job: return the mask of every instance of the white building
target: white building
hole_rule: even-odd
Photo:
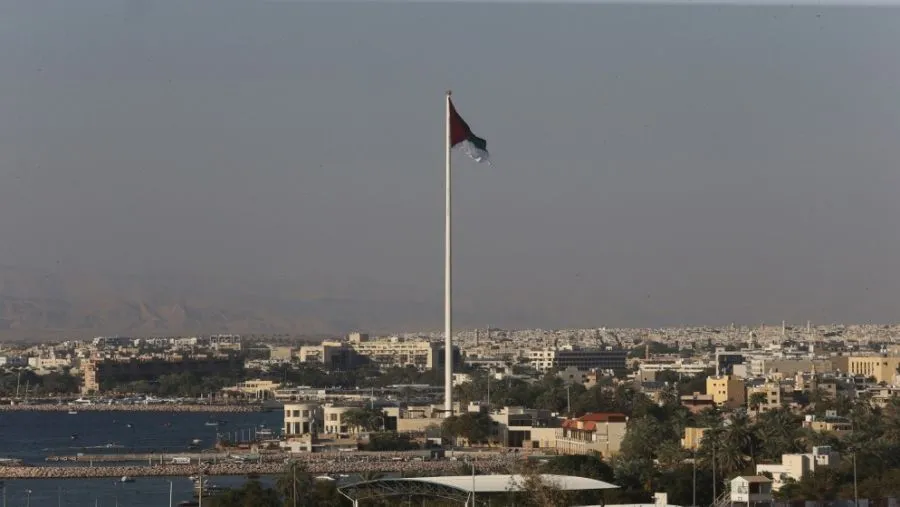
[[[730,501],[732,505],[738,504],[739,506],[754,507],[770,506],[773,500],[772,489],[772,481],[764,476],[738,476],[731,480],[730,487]]]
[[[781,464],[757,464],[755,473],[760,474],[767,472],[772,475],[772,491],[779,491],[788,479],[799,481],[806,475],[814,472],[818,468],[837,466],[841,460],[838,453],[832,451],[831,446],[815,446],[812,453],[796,454],[783,454]]]
[[[284,422],[283,435],[288,438],[316,433],[322,428],[321,406],[316,403],[291,403],[284,406]]]

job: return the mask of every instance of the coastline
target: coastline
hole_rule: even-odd
[[[228,405],[202,404],[170,404],[136,404],[132,405],[120,404],[65,405],[59,404],[6,404],[0,405],[0,412],[66,412],[73,410],[80,412],[164,412],[183,413],[187,412],[200,413],[244,413],[272,411],[277,409],[255,405],[244,404]]]

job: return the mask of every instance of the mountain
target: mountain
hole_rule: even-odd
[[[385,288],[365,280],[345,282],[338,285],[321,281],[278,280],[274,281],[227,279],[178,274],[124,275],[83,271],[44,270],[0,265],[0,340],[37,340],[67,337],[88,338],[99,335],[131,335],[135,336],[225,333],[252,334],[292,334],[301,335],[340,334],[359,329],[375,332],[408,329],[426,329],[440,322],[441,300],[429,301],[411,291],[396,287]]]

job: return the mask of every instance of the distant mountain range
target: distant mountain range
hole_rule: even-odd
[[[40,340],[66,337],[87,338],[99,335],[169,335],[218,333],[311,335],[345,333],[354,330],[384,331],[398,329],[427,329],[440,321],[441,301],[428,302],[410,293],[394,288],[383,290],[363,282],[324,289],[322,282],[308,285],[297,281],[265,282],[253,280],[226,280],[206,277],[174,275],[144,276],[115,275],[83,271],[71,272],[0,266],[0,340]]]

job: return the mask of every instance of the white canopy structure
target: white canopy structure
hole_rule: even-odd
[[[387,478],[350,484],[339,488],[340,493],[353,502],[354,507],[358,506],[361,500],[394,496],[426,496],[442,498],[453,501],[458,501],[466,505],[475,505],[474,501],[477,494],[522,492],[527,479],[521,475],[473,475],[471,476],[451,476],[400,478]],[[565,491],[580,491],[614,489],[619,486],[598,480],[574,476],[547,474],[539,476],[543,482]]]

